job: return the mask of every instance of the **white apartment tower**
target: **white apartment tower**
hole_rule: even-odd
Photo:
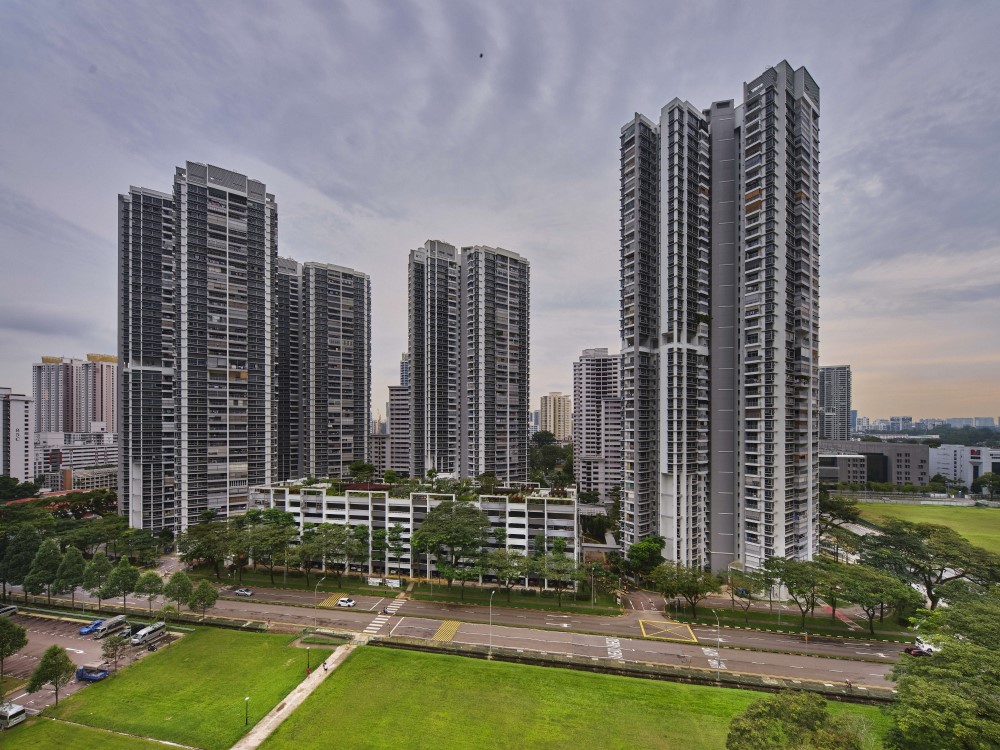
[[[471,478],[490,472],[509,487],[528,480],[527,410],[529,405],[529,262],[518,254],[499,248],[475,246],[462,248],[460,287],[461,322],[461,455],[460,476]]]
[[[619,381],[620,377],[620,355],[608,353],[606,348],[585,349],[573,366],[574,384],[573,402],[575,406],[573,422],[574,464],[580,492],[597,492],[602,502],[611,502],[611,490],[622,485],[621,443],[622,415]]]
[[[35,420],[33,399],[22,394],[13,393],[11,388],[0,387],[0,476],[8,476],[21,482],[30,482],[34,480],[34,451],[32,433]]]
[[[666,539],[665,559],[720,570],[735,562],[755,569],[769,556],[810,559],[815,549],[818,484],[818,141],[819,89],[807,71],[782,62],[744,86],[742,104],[722,100],[703,110],[676,98],[664,107],[656,124],[639,114],[621,130],[621,308],[624,486],[623,525],[625,546],[657,533]]]
[[[410,476],[422,477],[428,470],[471,478],[490,471],[508,483],[528,480],[527,419],[529,372],[529,264],[521,255],[499,248],[472,246],[459,251],[447,243],[431,240],[409,254],[409,364]]]
[[[825,366],[819,368],[819,415],[820,421],[819,438],[826,440],[850,440],[851,432],[852,375],[849,364],[840,366]]]
[[[540,405],[540,431],[552,433],[558,442],[566,442],[572,440],[572,430],[573,406],[571,396],[557,392],[552,392],[546,395],[541,396]]]
[[[209,510],[223,517],[246,510],[250,485],[270,482],[277,455],[275,412],[275,266],[277,258],[277,204],[263,183],[215,166],[190,162],[176,170],[172,195],[137,187],[119,196],[119,360],[121,367],[119,428],[121,444],[119,491],[121,511],[135,528],[184,530]]]

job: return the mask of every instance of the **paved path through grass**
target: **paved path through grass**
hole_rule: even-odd
[[[255,750],[344,660],[356,647],[348,644],[340,646],[334,651],[333,655],[289,693],[285,699],[257,723],[251,730],[233,746],[232,750]]]

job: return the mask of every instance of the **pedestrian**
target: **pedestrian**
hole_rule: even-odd
[[[326,661],[324,661],[322,665],[324,672],[328,671],[328,665]]]
[[[853,690],[853,684],[851,680],[850,679],[846,679],[845,681],[848,689],[849,691]]]

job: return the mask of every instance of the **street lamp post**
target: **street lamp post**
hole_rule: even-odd
[[[311,674],[311,664],[310,653],[311,647],[307,645],[307,675]]]
[[[248,696],[246,697],[245,698],[245,726],[248,726],[248,722],[249,716],[248,712],[249,700],[249,696]]]
[[[496,592],[496,589],[492,589],[489,602],[489,644],[488,659],[492,660],[492,599]]]
[[[717,622],[717,654],[716,658],[717,666],[717,682],[720,681],[721,659],[721,639],[719,618],[717,612],[713,609],[713,614],[715,615]]]
[[[318,628],[318,620],[317,601],[318,589],[322,582],[326,580],[326,576],[323,576],[317,583],[314,589],[314,623]]]

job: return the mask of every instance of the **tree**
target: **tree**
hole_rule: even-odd
[[[665,539],[660,536],[651,536],[645,538],[628,548],[627,557],[637,572],[643,575],[647,575],[655,568],[663,562],[662,551],[665,545]]]
[[[193,589],[193,585],[189,576],[183,571],[177,571],[173,573],[165,584],[163,593],[164,597],[175,602],[179,613],[182,604],[186,604],[190,599]]]
[[[317,553],[321,559],[323,572],[327,573],[327,564],[331,559],[335,561],[344,560],[343,568],[337,567],[336,572],[339,587],[340,586],[344,570],[347,566],[346,551],[350,531],[347,526],[340,524],[320,524],[315,530],[313,538]]]
[[[369,560],[370,531],[368,525],[360,524],[349,528],[351,529],[348,537],[346,550],[348,562],[353,562],[363,565]]]
[[[564,588],[579,578],[579,569],[575,559],[566,554],[566,540],[558,536],[553,542],[553,551],[546,557],[544,569],[546,578],[554,584],[557,592],[559,608],[561,608],[561,596]]]
[[[72,608],[75,607],[75,593],[77,588],[83,584],[86,566],[86,562],[81,551],[77,548],[72,546],[67,548],[60,561],[55,581],[52,587],[57,594],[71,593]]]
[[[731,720],[725,750],[797,750],[808,748],[815,750],[862,750],[872,742],[872,731],[862,723],[829,714],[825,700],[819,694],[794,691],[785,691],[753,702],[746,709]]]
[[[862,609],[868,620],[870,634],[874,635],[874,619],[876,614],[883,613],[888,608],[907,604],[918,606],[923,598],[915,589],[891,574],[863,565],[845,566],[842,578],[842,594],[845,599]]]
[[[399,566],[400,560],[405,549],[405,545],[403,537],[405,530],[399,522],[395,522],[387,531],[386,540],[387,548],[391,558],[395,560],[397,576],[399,574]]]
[[[164,584],[160,575],[154,571],[146,571],[140,575],[134,587],[134,592],[139,595],[146,597],[149,605],[149,610],[150,618],[152,615],[152,604],[154,599],[163,593]]]
[[[105,660],[113,663],[114,670],[117,671],[120,658],[126,654],[130,645],[130,639],[119,633],[115,633],[105,638],[102,643],[102,656]]]
[[[22,585],[30,572],[33,561],[41,543],[40,535],[36,529],[27,525],[21,525],[7,545],[4,561],[5,582],[13,586]]]
[[[805,629],[806,616],[813,609],[821,587],[825,579],[822,567],[816,563],[790,560],[782,558],[769,558],[764,565],[777,575],[789,594],[800,610],[801,616],[801,628]]]
[[[105,593],[108,598],[122,596],[123,614],[126,614],[127,596],[135,591],[140,574],[138,569],[130,564],[127,557],[122,557],[109,575],[105,587]]]
[[[374,475],[376,469],[374,465],[360,460],[351,463],[348,468],[349,473],[354,479],[360,483],[366,483],[370,482]]]
[[[1000,705],[995,698],[1000,691],[1000,654],[995,647],[1000,634],[1000,595],[995,590],[988,595],[970,601],[950,602],[950,606],[927,613],[919,625],[923,639],[932,639],[939,649],[931,658],[899,660],[891,674],[896,683],[897,699],[889,710],[893,725],[886,738],[886,746],[898,750],[964,750],[1000,747]]]
[[[55,695],[55,704],[58,705],[59,693],[60,688],[68,683],[73,677],[75,673],[75,666],[69,657],[65,649],[57,645],[51,645],[45,652],[30,677],[26,688],[29,693],[38,692],[45,684],[52,684]]]
[[[744,612],[745,622],[749,626],[749,610],[752,606],[753,602],[759,600],[767,589],[766,583],[763,576],[757,571],[748,571],[734,570],[730,572],[729,581],[730,592],[734,602],[738,604]]]
[[[860,561],[864,564],[887,571],[908,582],[915,583],[923,589],[932,609],[936,608],[940,600],[939,586],[950,581],[964,578],[984,585],[1000,581],[1000,556],[972,544],[948,527],[931,524],[914,523],[898,520],[892,520],[884,524],[882,535],[869,535],[862,540]]]
[[[189,564],[193,564],[197,561],[201,561],[211,566],[217,579],[221,578],[220,567],[231,549],[231,542],[227,525],[222,522],[207,522],[197,524],[189,527],[188,531],[181,533],[177,540],[177,546],[181,559]]]
[[[697,617],[697,604],[705,599],[711,594],[720,591],[721,584],[718,578],[710,571],[705,569],[666,562],[656,567],[650,574],[650,578],[657,590],[667,598],[683,597],[692,609],[692,617]]]
[[[509,603],[511,599],[511,589],[526,575],[524,554],[518,550],[512,550],[504,548],[489,551],[486,556],[484,566],[486,570],[493,572],[496,577],[498,585],[506,590]]]
[[[37,497],[40,489],[39,485],[33,482],[21,482],[15,478],[4,475],[0,475],[0,501],[16,500]]]
[[[556,444],[556,437],[551,431],[538,431],[531,436],[531,444],[537,447],[542,447]]]
[[[842,526],[848,523],[857,523],[861,518],[861,513],[857,500],[836,496],[831,497],[821,494],[819,506],[819,531],[821,536],[825,536],[832,528]]]
[[[393,486],[399,481],[399,476],[398,472],[392,469],[389,469],[384,472],[383,477],[385,483],[389,485],[391,490]]]
[[[47,595],[47,603],[51,605],[51,591],[52,585],[56,580],[62,556],[57,542],[53,539],[46,539],[39,547],[33,559],[29,573],[25,577],[23,585],[25,592],[35,595],[45,591]]]
[[[489,495],[494,493],[498,483],[498,479],[495,472],[490,471],[478,475],[477,480],[481,493]]]
[[[987,492],[992,500],[994,494],[1000,493],[1000,474],[992,472],[985,472],[978,477],[972,484],[972,492]]]
[[[464,560],[477,558],[486,544],[491,530],[489,519],[483,511],[468,502],[448,499],[442,502],[436,507],[430,510],[421,526],[413,535],[413,548],[434,554],[439,563],[439,569],[443,561],[450,574],[446,576],[450,588],[455,576],[454,572]]]
[[[201,580],[190,596],[188,603],[189,608],[194,611],[200,609],[203,617],[208,608],[213,607],[218,599],[218,591],[206,580]]]
[[[105,588],[112,569],[112,565],[103,551],[98,551],[86,565],[84,572],[83,588],[98,599],[98,612],[101,608],[101,603],[105,595]]]
[[[9,617],[0,617],[0,685],[3,681],[5,660],[19,651],[28,644],[26,629],[15,623]]]

